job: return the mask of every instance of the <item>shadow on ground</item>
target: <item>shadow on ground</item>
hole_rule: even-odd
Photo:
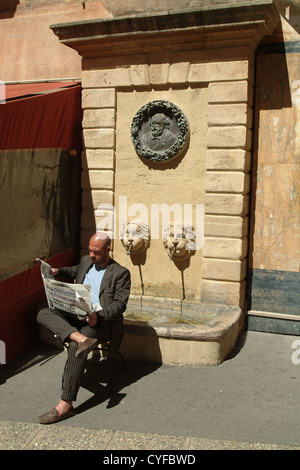
[[[24,352],[19,356],[11,361],[7,364],[0,368],[0,385],[5,383],[8,379],[36,365],[43,365],[51,360],[58,355],[62,353],[62,350],[55,347],[41,342],[39,342]]]
[[[122,392],[123,389],[138,381],[143,377],[155,372],[162,365],[152,363],[126,362],[124,368],[121,361],[117,360],[115,365],[112,383],[112,388],[109,381],[112,362],[110,359],[100,359],[96,355],[87,360],[87,366],[82,380],[81,387],[93,393],[93,396],[80,405],[76,407],[76,414],[82,413],[108,400],[107,408],[111,408],[117,406],[127,394]],[[0,385],[4,384],[12,377],[25,371],[30,368],[37,366],[42,366],[54,359],[57,355],[62,354],[62,369],[58,370],[58,374],[63,374],[63,369],[67,356],[64,351],[55,347],[42,342],[38,342],[32,347],[0,369]]]

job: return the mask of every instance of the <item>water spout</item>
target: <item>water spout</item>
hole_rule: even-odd
[[[131,251],[133,247],[133,241],[130,241],[130,242],[127,249],[126,256],[126,263],[128,259],[128,256],[130,256]]]

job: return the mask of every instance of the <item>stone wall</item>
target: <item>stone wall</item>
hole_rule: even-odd
[[[84,120],[83,131],[85,151],[82,184],[83,190],[82,247],[86,247],[89,237],[97,225],[97,215],[91,209],[96,210],[99,205],[107,203],[115,204],[114,193],[121,194],[115,181],[119,155],[116,151],[120,137],[116,131],[118,89],[126,87],[128,92],[139,94],[136,82],[138,78],[140,86],[151,88],[154,99],[172,96],[179,84],[187,90],[194,88],[206,91],[205,106],[207,112],[205,130],[199,139],[208,144],[206,149],[198,154],[206,169],[201,182],[204,186],[205,192],[204,200],[191,201],[195,203],[204,202],[205,208],[203,260],[202,301],[239,305],[244,299],[247,258],[247,234],[249,203],[249,182],[253,95],[253,61],[239,59],[235,62],[209,62],[198,64],[185,63],[159,64],[154,67],[143,64],[125,69],[116,67],[114,63],[105,62],[107,69],[99,71],[82,70]],[[155,90],[153,75],[168,87],[166,91]],[[130,119],[122,121],[130,146]],[[184,112],[191,121],[191,126],[196,126],[192,114],[192,106]],[[119,254],[118,259],[125,260],[125,252],[120,252],[116,240],[115,251]],[[192,172],[192,184],[199,183],[199,174]],[[129,174],[135,173],[137,168],[129,164]],[[137,159],[133,146],[129,151]],[[132,202],[132,192],[125,193]],[[176,177],[183,177],[179,169]],[[149,189],[145,188],[147,200]],[[179,81],[185,76],[186,82]],[[152,275],[156,275],[153,267]],[[185,53],[186,60],[189,54]]]
[[[217,303],[244,307],[247,267],[249,198],[252,139],[255,41],[252,26],[246,31],[231,31],[227,40],[221,41],[216,31],[209,42],[201,34],[191,40],[190,31],[179,35],[175,44],[170,42],[170,37],[154,35],[150,44],[145,35],[135,38],[130,34],[115,44],[111,42],[109,58],[100,41],[80,39],[75,47],[84,56],[82,74],[84,119],[83,124],[84,152],[82,182],[83,193],[82,248],[86,247],[90,236],[98,225],[97,209],[102,203],[117,204],[117,196],[122,193],[132,201],[132,186],[128,177],[120,194],[119,186],[121,179],[118,172],[126,145],[130,156],[129,171],[141,175],[140,169],[141,165],[130,141],[130,122],[135,112],[150,99],[170,99],[182,106],[191,126],[195,125],[193,114],[193,103],[180,99],[187,91],[196,90],[204,96],[202,103],[206,111],[204,126],[198,133],[202,147],[197,158],[204,166],[204,174],[193,172],[191,186],[199,185],[203,190],[203,200],[193,200],[194,204],[204,202],[205,213],[204,228],[204,245],[195,258],[199,257],[198,276],[189,276],[189,267],[185,274],[188,280],[187,285],[196,285],[190,297],[206,303]],[[114,245],[114,257],[124,264],[125,252],[117,239]],[[152,279],[156,278],[156,263],[148,261]],[[131,96],[126,102],[123,112],[118,109],[124,95]],[[64,29],[61,33],[62,40],[67,42],[68,33]],[[191,148],[189,148],[181,163],[190,157]],[[164,271],[163,284],[166,293],[167,277]],[[174,181],[181,176],[179,164],[177,170]],[[171,287],[167,291],[171,298],[174,294]],[[161,283],[163,279],[156,279],[156,287]],[[128,185],[127,195],[123,190]],[[146,195],[147,201],[150,202],[150,196]],[[145,181],[149,181],[145,172]],[[151,180],[155,187],[155,178]],[[126,137],[121,136],[126,131]]]

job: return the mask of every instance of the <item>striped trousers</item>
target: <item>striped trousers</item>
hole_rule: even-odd
[[[90,338],[97,338],[99,343],[107,341],[111,339],[112,322],[109,321],[93,327],[84,322],[72,317],[68,316],[57,310],[46,308],[42,308],[37,315],[37,322],[55,335],[60,342],[68,341],[69,336],[75,332],[79,332]],[[86,359],[75,358],[75,354],[77,350],[77,342],[70,341],[68,349],[68,356],[65,368],[62,390],[61,399],[75,401],[77,397],[78,392],[85,368]]]

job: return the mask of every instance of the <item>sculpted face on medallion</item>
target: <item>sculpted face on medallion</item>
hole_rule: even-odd
[[[187,145],[189,136],[189,129],[187,120],[182,111],[175,105],[169,101],[161,100],[157,100],[148,103],[141,108],[136,114],[133,119],[131,127],[131,136],[133,144],[138,155],[150,161],[157,162],[164,162],[180,155]]]

